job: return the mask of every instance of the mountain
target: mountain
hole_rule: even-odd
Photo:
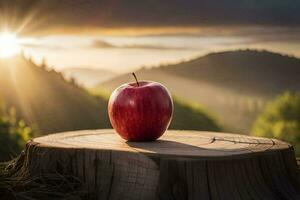
[[[29,60],[21,56],[9,59],[0,60],[0,100],[4,101],[8,107],[15,107],[19,116],[36,129],[42,134],[71,130],[82,129],[90,129],[104,127],[108,127],[107,118],[105,114],[106,110],[106,101],[93,97],[84,90],[76,85],[66,81],[62,75],[52,70],[47,70],[43,67],[39,67]]]
[[[115,73],[107,70],[101,69],[94,69],[87,67],[75,67],[73,68],[66,68],[62,70],[62,72],[65,76],[68,79],[75,78],[78,83],[87,87],[91,87],[96,85],[98,82],[98,84],[102,82],[110,79],[116,75]]]
[[[300,59],[266,51],[246,50],[240,50],[238,51],[232,51],[208,54],[208,55],[185,62],[183,62],[173,65],[160,67],[159,70],[176,75],[178,75],[196,80],[199,80],[211,83],[217,86],[225,87],[242,93],[249,94],[272,95],[277,94],[287,89],[292,90],[300,90],[300,83],[299,79],[300,75]]]
[[[168,87],[172,94],[190,102],[199,103],[206,107],[215,116],[227,131],[242,133],[248,133],[252,125],[253,121],[264,106],[266,102],[282,91],[287,90],[300,90],[300,60],[296,58],[282,55],[265,51],[244,50],[213,53],[192,60],[170,65],[141,69],[136,72],[139,79],[149,80],[153,80],[161,83]],[[130,74],[124,74],[102,83],[97,86],[110,92],[122,83],[135,80]]]
[[[72,81],[66,81],[63,75],[53,70],[48,70],[46,66],[38,66],[26,58],[20,56],[12,59],[0,60],[0,102],[4,101],[8,107],[15,107],[19,117],[23,119],[37,130],[39,134],[44,134],[72,130],[87,129],[106,128],[111,127],[108,119],[107,110],[107,104],[108,98],[102,95],[92,95]],[[213,118],[206,113],[202,108],[192,106],[176,99],[174,102],[175,110],[171,127],[179,129],[192,129],[218,131],[220,128]]]

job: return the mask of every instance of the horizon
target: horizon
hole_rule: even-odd
[[[81,38],[84,36],[52,36],[38,39],[40,43],[35,46],[27,42],[22,48],[27,55],[31,55],[36,62],[41,62],[44,58],[49,65],[59,70],[81,66],[87,66],[90,68],[97,68],[104,69],[119,73],[133,71],[144,66],[155,66],[168,63],[176,63],[184,60],[188,60],[208,54],[212,52],[218,52],[242,49],[250,49],[265,50],[298,57],[300,56],[300,43],[296,43],[288,40],[279,42],[275,41],[269,41],[265,42],[254,39],[250,39],[247,37],[238,37],[234,36],[226,37],[201,37],[179,36],[131,37],[112,36],[108,37],[99,36],[95,38]]]
[[[235,49],[230,49],[226,50],[212,51],[205,53],[193,56],[186,59],[185,58],[168,62],[168,61],[152,65],[144,65],[138,66],[131,71],[117,72],[114,71],[109,69],[98,67],[79,65],[75,66],[77,65],[67,67],[59,68],[53,65],[49,65],[47,61],[45,59],[44,61],[47,63],[43,63],[43,58],[42,56],[41,60],[34,60],[32,56],[29,54],[24,53],[23,55],[24,55],[26,59],[31,59],[32,62],[37,65],[46,64],[49,69],[53,69],[62,72],[66,70],[88,70],[97,71],[97,70],[110,72],[115,74],[116,75],[131,73],[139,70],[145,68],[147,69],[158,68],[162,66],[170,66],[192,61],[195,60],[214,54],[219,54],[231,52],[248,51],[256,52],[261,53],[265,52],[270,53],[276,55],[293,58],[298,59],[300,59],[300,56],[297,56],[280,52],[273,51],[265,49],[247,48],[239,48]]]
[[[38,63],[45,59],[49,65],[60,71],[66,68],[71,68],[81,66],[92,68],[104,69],[119,73],[133,71],[143,66],[155,66],[167,63],[174,63],[187,60],[214,52],[241,49],[263,49],[293,56],[300,57],[300,18],[299,13],[300,3],[294,0],[257,2],[253,4],[242,2],[233,3],[229,0],[218,2],[220,6],[215,6],[216,2],[204,0],[198,1],[192,0],[184,1],[176,0],[171,3],[155,0],[147,3],[142,1],[132,1],[129,7],[127,1],[101,1],[91,0],[86,2],[81,0],[71,1],[67,0],[63,1],[29,0],[25,2],[18,0],[9,1],[1,0],[0,9],[0,40],[6,40],[8,34],[16,38],[11,38],[15,46],[14,53],[18,49],[29,55]]]

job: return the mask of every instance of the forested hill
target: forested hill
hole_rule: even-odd
[[[278,93],[285,90],[300,90],[300,83],[299,79],[300,75],[300,59],[266,51],[246,50],[240,50],[236,51],[232,51],[213,53],[189,61],[183,62],[173,65],[160,66],[158,69],[171,74],[182,76],[196,80],[208,82],[218,86],[220,86],[247,93],[260,93],[271,94]]]
[[[24,119],[33,127],[43,134],[47,133],[70,130],[99,128],[108,126],[106,114],[106,102],[102,98],[97,99],[89,94],[84,90],[73,83],[67,82],[60,73],[58,73],[53,70],[47,70],[45,66],[39,66],[21,56],[8,59],[0,60],[0,98],[9,107],[15,107],[19,116]]]

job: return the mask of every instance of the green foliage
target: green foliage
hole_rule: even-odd
[[[17,154],[23,149],[24,149],[25,143],[29,140],[33,133],[32,129],[30,127],[26,126],[25,122],[23,120],[19,120],[16,118],[16,114],[15,109],[11,109],[7,112],[3,105],[0,108],[0,161],[9,160]]]
[[[285,93],[278,97],[267,105],[264,111],[257,119],[253,127],[252,131],[255,135],[259,136],[270,137],[274,137],[291,143],[295,148],[297,155],[300,155],[300,93],[285,92]]]
[[[170,129],[200,130],[213,131],[220,131],[221,129],[214,118],[210,116],[207,111],[206,111],[199,105],[188,104],[188,103],[178,99],[179,98],[174,98],[174,112],[172,122],[171,121]]]

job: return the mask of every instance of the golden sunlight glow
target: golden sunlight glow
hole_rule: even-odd
[[[19,53],[20,49],[21,49],[20,42],[16,36],[15,34],[7,32],[2,32],[4,33],[0,33],[0,57],[4,58],[6,57],[10,57]]]

